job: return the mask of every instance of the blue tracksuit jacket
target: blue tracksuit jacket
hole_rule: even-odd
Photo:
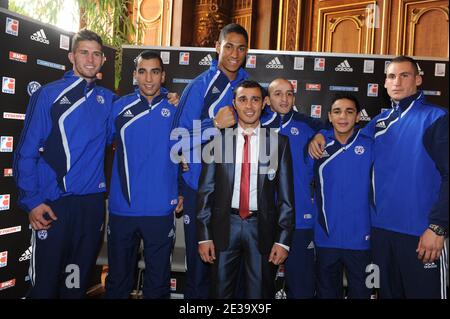
[[[384,229],[420,237],[430,223],[437,224],[448,228],[448,169],[449,161],[448,152],[449,148],[448,139],[448,111],[426,102],[422,91],[404,99],[397,105],[393,103],[392,108],[375,117],[365,128],[368,134],[374,137],[374,169],[373,184],[375,195],[375,209],[372,214],[372,226]]]
[[[317,247],[362,250],[370,248],[370,234],[371,184],[370,180],[373,158],[372,139],[359,130],[355,128],[355,132],[346,145],[342,145],[335,139],[333,129],[324,132],[326,147],[321,159],[315,161],[314,167],[315,173],[318,216],[315,228],[315,243]]]
[[[280,134],[287,136],[289,140],[292,155],[294,179],[295,207],[296,209],[296,229],[312,229],[316,216],[316,207],[313,201],[313,197],[311,184],[313,179],[313,160],[307,154],[307,146],[310,140],[315,134],[315,130],[320,127],[309,122],[308,119],[304,119],[301,114],[293,110],[283,116],[272,111],[267,105],[261,117],[261,125],[268,128],[276,128]]]
[[[177,203],[178,193],[177,181],[178,165],[170,159],[170,142],[169,137],[176,108],[167,101],[167,90],[161,87],[161,95],[154,98],[150,105],[146,98],[140,94],[138,89],[133,93],[125,96],[115,102],[113,108],[113,134],[117,143],[116,151],[113,166],[109,207],[112,214],[127,216],[160,216],[172,213]]]
[[[16,183],[19,189],[19,203],[25,210],[29,211],[45,201],[52,201],[66,195],[81,195],[104,192],[106,188],[104,173],[104,152],[106,147],[109,122],[114,94],[110,91],[93,83],[89,84],[83,79],[74,75],[73,71],[68,71],[62,79],[48,84],[42,87],[32,95],[27,110],[25,123],[17,149],[14,156],[14,167]]]

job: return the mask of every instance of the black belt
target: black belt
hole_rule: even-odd
[[[231,214],[238,215],[240,215],[239,210],[240,209],[231,208]],[[246,218],[256,217],[258,213],[258,211],[250,211],[250,215]]]

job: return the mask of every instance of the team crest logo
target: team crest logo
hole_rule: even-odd
[[[161,111],[161,115],[164,117],[169,117],[171,113],[169,109],[165,108],[162,108]]]
[[[357,155],[361,155],[363,154],[365,150],[363,146],[355,146],[354,150]]]
[[[99,104],[104,104],[105,102],[104,97],[100,95],[97,95],[96,99]]]
[[[44,240],[48,237],[48,233],[47,230],[39,230],[37,233],[37,235],[40,240]]]
[[[269,168],[267,175],[268,173],[268,177],[269,181],[272,181],[275,177],[276,173],[274,169],[272,167],[270,170]]]
[[[27,91],[30,97],[34,92],[36,92],[41,86],[41,84],[35,81],[33,81],[29,83],[27,87]]]
[[[188,225],[189,223],[190,225],[190,217],[187,215],[183,215],[183,218],[184,224]]]
[[[299,131],[296,127],[292,127],[290,131],[292,135],[299,135]]]

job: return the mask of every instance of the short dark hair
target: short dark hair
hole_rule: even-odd
[[[72,41],[72,52],[75,52],[79,42],[84,41],[94,41],[98,43],[102,48],[103,50],[103,42],[100,36],[96,33],[92,31],[86,29],[82,29],[73,36]]]
[[[418,75],[419,73],[419,68],[417,63],[413,58],[403,55],[393,58],[390,62],[391,63],[398,63],[409,62],[413,67],[414,71],[414,75]]]
[[[329,108],[329,113],[330,111],[331,113],[333,104],[338,100],[345,99],[347,99],[353,102],[355,105],[357,112],[361,112],[361,108],[359,102],[355,96],[349,93],[337,93],[333,95],[331,101]]]
[[[140,58],[146,60],[157,59],[159,62],[161,67],[161,71],[164,71],[164,67],[163,62],[160,56],[157,52],[149,50],[143,50],[134,60],[134,65],[136,70],[139,62],[139,60]]]
[[[241,81],[235,88],[233,92],[233,99],[235,99],[237,90],[242,87],[243,88],[258,88],[260,89],[262,98],[266,97],[265,96],[265,91],[263,87],[257,82],[252,80],[243,80],[245,81]]]
[[[247,44],[248,44],[249,40],[248,34],[244,27],[243,27],[240,25],[235,23],[231,23],[224,26],[220,32],[218,41],[221,42],[225,39],[226,35],[230,33],[235,33],[240,34],[244,37]]]

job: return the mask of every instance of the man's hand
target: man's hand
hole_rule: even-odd
[[[275,265],[279,265],[283,263],[287,257],[288,255],[288,251],[284,248],[281,246],[277,244],[274,244],[271,251],[268,262],[271,262]]]
[[[48,229],[52,226],[50,224],[55,220],[57,220],[57,217],[49,206],[43,203],[42,203],[30,211],[29,216],[29,221],[33,229],[36,230]],[[43,216],[47,213],[50,218],[49,220]]]
[[[178,203],[175,209],[175,213],[178,214],[182,211],[183,211],[183,207],[184,197],[182,196],[178,196]]]
[[[185,156],[183,156],[180,162],[180,163],[182,170],[183,173],[189,171],[189,166],[185,158],[183,157]]]
[[[319,133],[314,136],[314,137],[309,144],[308,148],[308,152],[311,157],[316,159],[320,159],[322,156],[323,152],[325,148],[325,140],[324,136],[320,133]]]
[[[445,239],[444,236],[439,236],[435,234],[431,229],[427,229],[420,238],[416,251],[418,254],[418,259],[422,260],[424,264],[425,263],[429,263],[433,262],[439,258],[441,254],[444,244]]]
[[[227,128],[231,127],[236,124],[236,121],[234,112],[232,107],[230,106],[226,106],[219,109],[219,110],[214,119],[214,121],[216,128],[221,129]]]
[[[167,98],[169,103],[175,106],[178,106],[180,99],[179,95],[175,92],[171,92],[167,94]]]
[[[198,251],[201,258],[204,262],[208,263],[213,264],[215,259],[216,259],[215,254],[215,249],[214,244],[212,240],[208,240],[198,245]]]

